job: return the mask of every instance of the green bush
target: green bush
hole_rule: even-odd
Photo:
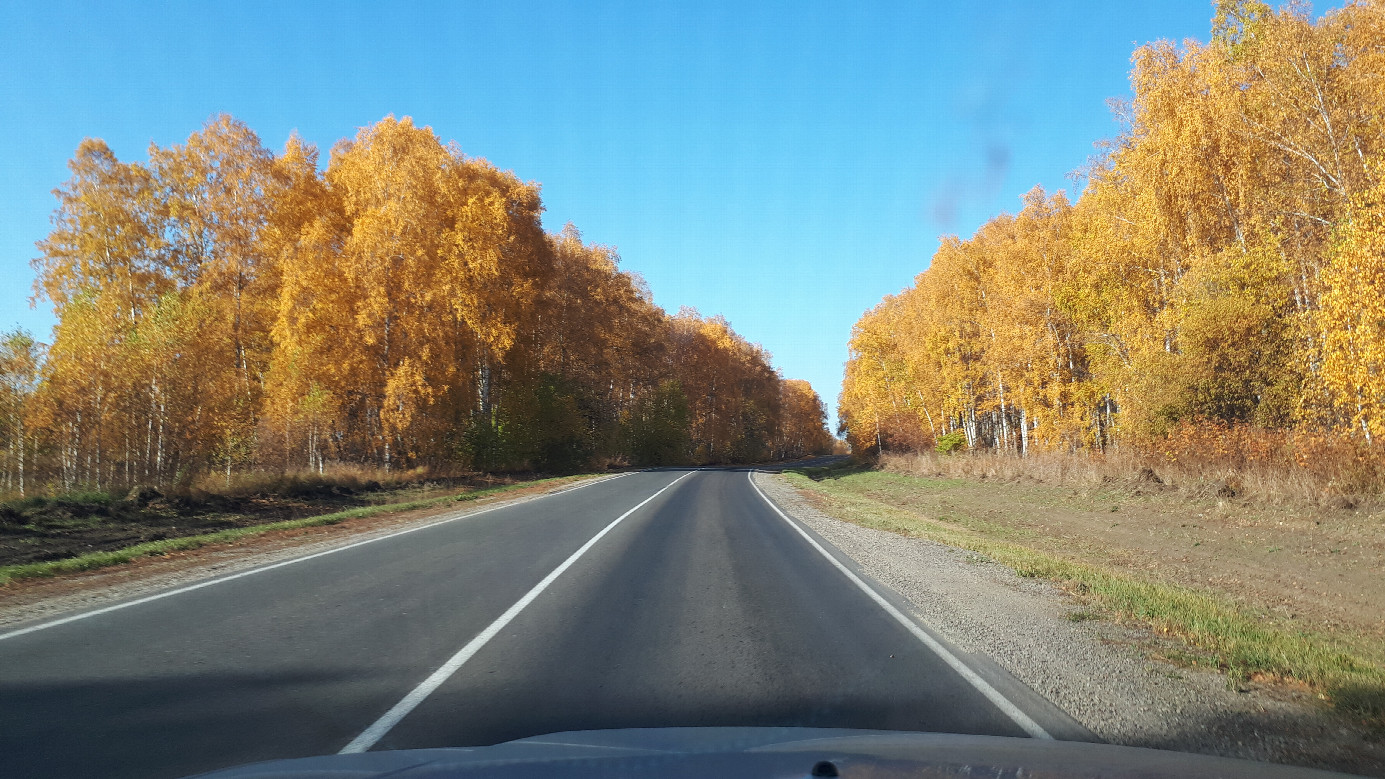
[[[639,465],[662,466],[683,464],[689,461],[690,437],[690,414],[686,394],[677,380],[666,380],[654,390],[635,400],[623,421],[622,432],[634,462]]]
[[[941,454],[949,454],[966,448],[967,444],[965,436],[962,431],[953,431],[938,438],[936,443],[935,450]]]

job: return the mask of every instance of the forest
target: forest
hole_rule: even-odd
[[[1078,174],[1079,198],[1036,188],[1024,195],[1019,213],[997,215],[968,238],[947,237],[912,286],[868,311],[854,327],[840,406],[843,429],[857,452],[974,450],[1017,455],[1043,451],[1100,453],[1124,446],[1178,455],[1172,440],[1235,449],[1254,443],[1283,454],[1306,441],[1337,442],[1378,458],[1385,433],[1385,11],[1379,3],[1352,2],[1315,20],[1300,4],[1277,9],[1249,0],[1224,0],[1216,5],[1209,42],[1156,42],[1133,51],[1130,101],[1112,104],[1123,129]]]
[[[340,464],[382,469],[451,468],[564,472],[614,465],[706,464],[795,458],[831,449],[824,405],[807,382],[781,379],[765,350],[738,335],[724,319],[688,309],[666,315],[638,275],[621,271],[613,248],[586,243],[571,224],[556,234],[543,231],[540,188],[440,140],[430,128],[390,116],[335,145],[323,167],[317,150],[295,135],[276,155],[244,123],[225,115],[214,118],[180,145],[149,148],[148,163],[121,162],[102,140],[86,139],[69,162],[71,178],[57,190],[51,233],[37,245],[35,299],[52,303],[58,321],[49,345],[18,329],[0,337],[0,493],[18,495],[176,485],[248,472],[321,472]]]

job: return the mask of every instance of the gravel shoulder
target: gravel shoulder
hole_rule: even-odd
[[[160,556],[138,558],[124,564],[74,574],[14,581],[0,586],[0,631],[144,596],[243,571],[327,551],[427,525],[456,520],[501,506],[530,501],[610,476],[596,479],[522,488],[470,502],[460,509],[448,506],[397,512],[347,520],[339,524],[270,532],[225,544],[218,544]]]
[[[1303,690],[1251,683],[1234,692],[1220,673],[1177,665],[1161,658],[1178,656],[1178,645],[1146,631],[1098,620],[1086,620],[1081,602],[1046,581],[1025,578],[974,553],[930,541],[863,527],[824,514],[811,499],[774,473],[757,472],[755,481],[780,507],[828,541],[879,582],[901,595],[914,610],[914,615],[962,651],[985,655],[1109,743],[1201,753],[1305,766],[1385,777],[1385,746],[1376,735],[1324,707]]]

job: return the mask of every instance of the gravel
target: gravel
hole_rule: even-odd
[[[1111,743],[1291,764],[1385,777],[1385,746],[1379,735],[1323,707],[1306,691],[1252,683],[1232,691],[1221,673],[1179,666],[1155,658],[1179,646],[1147,631],[1087,617],[1083,604],[1047,581],[1024,578],[974,552],[853,524],[825,515],[777,474],[756,473],[756,483],[783,509],[836,547],[879,583],[894,590],[910,604],[916,617],[963,652],[985,655],[1103,739]]]

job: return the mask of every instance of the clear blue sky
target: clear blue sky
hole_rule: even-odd
[[[1034,185],[1071,189],[1067,176],[1093,154],[1093,142],[1116,133],[1105,99],[1128,95],[1129,55],[1136,44],[1158,39],[1207,38],[1212,8],[1208,0],[1160,2],[816,3],[509,2],[431,3],[75,3],[6,1],[0,20],[0,329],[20,324],[46,340],[53,320],[47,308],[29,309],[34,242],[47,234],[53,189],[67,178],[65,163],[84,136],[103,137],[122,159],[143,161],[148,143],[179,143],[215,113],[228,112],[247,122],[274,149],[295,129],[321,149],[388,114],[408,115],[473,154],[542,184],[549,230],[574,221],[588,240],[618,246],[625,268],[645,275],[659,304],[672,312],[685,305],[726,316],[742,335],[767,347],[786,376],[807,379],[834,408],[851,327],[861,313],[926,269],[941,233],[967,234]]]

